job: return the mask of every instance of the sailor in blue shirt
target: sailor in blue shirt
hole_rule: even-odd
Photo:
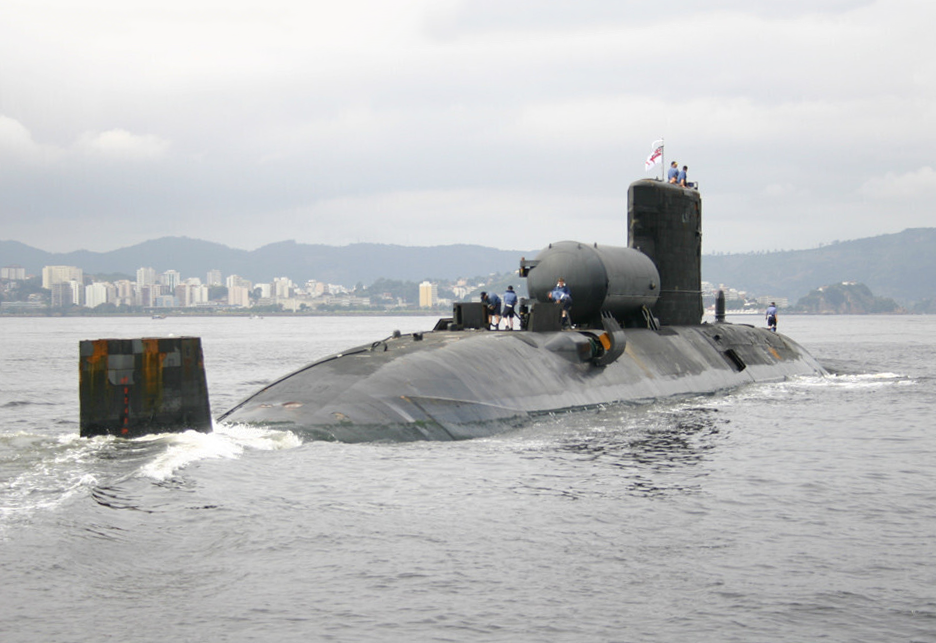
[[[559,278],[556,287],[549,293],[548,298],[553,302],[562,304],[562,313],[563,325],[570,325],[570,320],[569,313],[572,303],[572,299],[570,291],[563,278]]]
[[[501,298],[495,293],[491,293],[481,292],[481,300],[488,312],[489,319],[493,317],[493,322],[494,330],[500,329],[499,328],[501,313]]]
[[[675,184],[678,182],[678,165],[676,161],[673,161],[668,171],[667,176],[668,183]]]
[[[503,317],[507,326],[506,330],[513,330],[513,320],[516,316],[515,309],[518,299],[512,285],[509,285],[503,297],[503,302],[504,306],[503,311]]]
[[[777,308],[775,302],[771,302],[770,306],[766,309],[766,316],[767,326],[771,331],[776,332],[777,326]]]

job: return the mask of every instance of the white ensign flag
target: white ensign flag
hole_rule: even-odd
[[[645,163],[645,171],[649,171],[651,169],[657,164],[661,162],[663,153],[663,139],[655,141],[652,145],[652,150]]]

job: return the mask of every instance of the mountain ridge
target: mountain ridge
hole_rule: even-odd
[[[893,298],[904,303],[936,298],[936,285],[932,278],[936,271],[936,228],[910,228],[901,232],[839,242],[813,249],[803,250],[723,255],[704,255],[703,260],[703,278],[716,286],[722,283],[764,296],[785,297],[793,302],[821,286],[838,282],[856,282],[865,284],[877,295]]]
[[[333,246],[299,243],[293,240],[275,242],[251,251],[233,248],[218,243],[185,237],[167,236],[107,252],[81,250],[64,253],[53,253],[37,249],[17,241],[0,241],[0,266],[22,265],[28,273],[39,275],[44,265],[71,265],[79,267],[87,274],[120,273],[134,275],[139,267],[153,267],[158,273],[171,269],[178,270],[184,278],[194,276],[204,278],[208,270],[219,269],[225,275],[236,274],[256,282],[268,282],[277,277],[287,277],[300,284],[310,279],[344,285],[369,284],[381,278],[417,281],[428,279],[454,279],[516,270],[521,256],[532,256],[532,251],[504,250],[467,244],[422,247],[367,243]]]

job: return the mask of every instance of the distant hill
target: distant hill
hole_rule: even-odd
[[[914,228],[899,233],[842,242],[810,250],[703,256],[703,279],[716,285],[722,284],[764,296],[785,297],[793,302],[826,283],[857,282],[865,284],[877,295],[893,298],[904,305],[936,297],[936,228]]]
[[[184,278],[195,276],[204,279],[208,270],[219,269],[225,275],[236,274],[256,282],[268,282],[277,277],[287,277],[300,284],[310,279],[350,286],[360,283],[369,285],[380,278],[413,281],[429,279],[455,279],[517,270],[521,256],[531,257],[535,252],[502,250],[474,245],[419,247],[377,244],[354,244],[342,247],[306,244],[285,241],[267,245],[252,251],[234,249],[224,245],[185,237],[166,237],[125,248],[101,253],[82,250],[68,253],[49,253],[15,241],[0,241],[0,266],[15,264],[23,266],[29,273],[39,275],[45,265],[69,265],[79,267],[87,274],[122,273],[134,275],[139,267],[153,267],[158,273],[175,268]]]
[[[866,285],[848,282],[832,284],[814,290],[799,300],[793,310],[813,314],[867,314],[904,312],[892,298],[876,297]]]

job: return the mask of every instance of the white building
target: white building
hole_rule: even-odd
[[[286,299],[291,296],[294,285],[292,281],[285,277],[278,277],[273,279],[273,285],[274,289],[273,296],[279,299]]]
[[[308,294],[312,297],[317,297],[323,295],[326,291],[326,286],[324,283],[314,280],[310,280],[306,282],[306,290]]]
[[[15,281],[21,281],[26,279],[26,271],[22,266],[16,265],[12,265],[0,268],[0,279],[3,279]]]
[[[209,287],[216,286],[222,286],[224,283],[222,279],[222,275],[221,270],[213,269],[209,270],[206,276],[206,283]]]
[[[209,303],[209,288],[207,285],[200,284],[196,285],[192,285],[188,286],[189,292],[189,305],[194,306],[203,305]]]
[[[138,287],[154,285],[157,283],[157,275],[155,269],[147,267],[140,267],[136,273],[136,282]]]
[[[116,297],[115,304],[119,306],[121,305],[134,306],[135,284],[128,280],[119,280],[114,284],[116,288]]]
[[[169,292],[174,292],[175,288],[181,283],[181,274],[175,270],[166,270],[161,276],[161,283],[167,288]]]
[[[228,305],[232,306],[249,307],[250,305],[250,288],[237,285],[232,286],[228,286]]]
[[[84,306],[85,300],[85,287],[83,281],[77,281],[73,280],[68,282],[68,284],[72,291],[72,299],[73,303],[80,306]]]
[[[198,284],[193,285],[188,283],[179,285],[175,288],[174,293],[179,306],[184,307],[191,307],[201,305],[208,302],[208,287],[204,285]]]
[[[90,308],[94,308],[101,304],[112,303],[116,303],[117,293],[117,289],[112,283],[106,282],[95,282],[85,287],[85,301],[84,306]]]
[[[246,288],[248,291],[252,289],[252,284],[249,280],[241,278],[237,275],[230,275],[226,280],[226,286],[229,290],[236,287],[242,288]]]
[[[42,287],[46,289],[51,289],[53,285],[73,281],[83,283],[83,271],[79,268],[71,266],[44,266],[42,276]]]
[[[430,308],[435,306],[438,301],[438,289],[437,285],[428,281],[425,281],[419,284],[419,306],[425,308]]]

